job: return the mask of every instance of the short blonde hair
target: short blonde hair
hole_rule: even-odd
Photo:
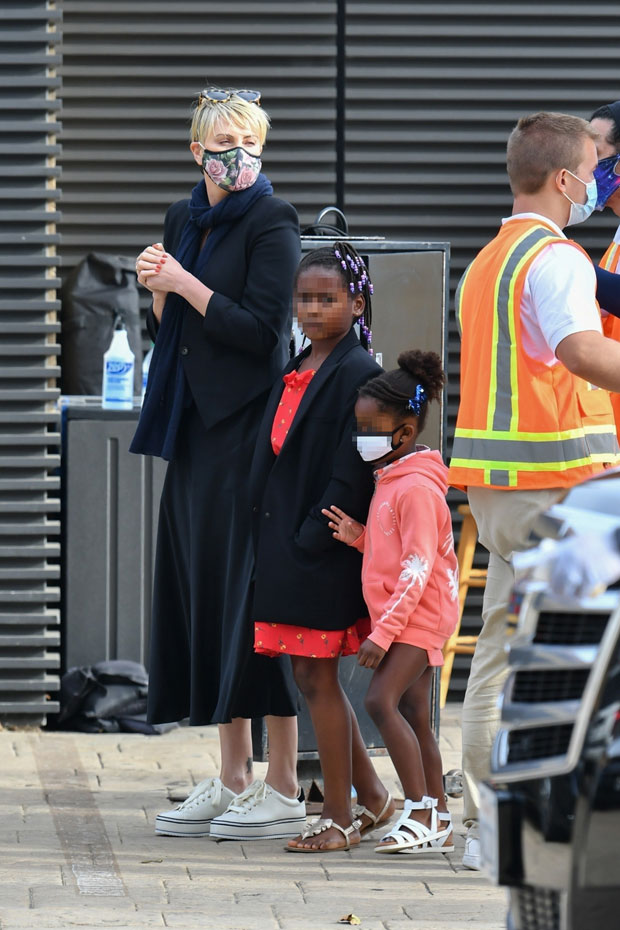
[[[263,147],[270,125],[270,118],[263,108],[256,104],[245,100],[231,92],[232,96],[227,101],[212,101],[199,96],[194,108],[190,132],[190,141],[195,142],[202,142],[218,123],[227,124],[231,123],[241,129],[249,127],[256,135]]]
[[[507,148],[507,169],[513,194],[535,194],[542,188],[550,174],[564,168],[574,173],[583,159],[583,147],[586,137],[596,141],[599,136],[586,120],[570,115],[552,112],[540,112],[520,119],[509,137]]]

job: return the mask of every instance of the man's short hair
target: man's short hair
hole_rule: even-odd
[[[575,116],[551,112],[539,112],[520,119],[509,137],[507,148],[507,170],[513,195],[536,193],[542,188],[550,174],[564,168],[574,173],[583,159],[584,140],[588,137],[596,142],[598,135],[587,121]]]

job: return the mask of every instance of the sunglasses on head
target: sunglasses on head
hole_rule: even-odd
[[[204,101],[217,102],[227,102],[235,96],[240,98],[245,101],[254,103],[260,107],[261,93],[257,91],[245,89],[233,90],[224,90],[219,88],[211,87],[202,91],[199,96],[198,104],[201,105]]]

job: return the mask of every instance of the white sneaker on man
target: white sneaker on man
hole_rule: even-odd
[[[223,813],[234,798],[234,793],[223,785],[219,778],[207,778],[198,784],[186,799],[175,809],[159,813],[155,820],[155,834],[174,836],[192,836],[199,837],[209,835],[210,825],[214,818]]]
[[[465,849],[462,861],[463,866],[471,870],[481,870],[481,850],[480,841],[478,837],[474,835],[467,835],[465,842]]]
[[[256,780],[246,790],[232,800],[225,812],[212,820],[210,830],[211,839],[247,840],[264,839],[279,839],[297,836],[306,824],[306,810],[302,792],[297,798],[289,798],[281,794],[264,782]]]

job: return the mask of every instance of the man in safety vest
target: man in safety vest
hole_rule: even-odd
[[[602,335],[600,312],[595,297],[596,282],[593,264],[580,246],[563,236],[563,227],[586,220],[596,203],[596,132],[582,118],[554,113],[537,113],[520,120],[508,139],[507,168],[514,199],[512,216],[504,220],[496,237],[484,247],[465,272],[457,289],[456,310],[461,332],[461,393],[450,470],[450,483],[466,490],[481,541],[490,553],[482,613],[483,625],[475,650],[463,708],[464,823],[468,830],[463,865],[480,869],[480,845],[478,837],[478,782],[489,774],[491,750],[499,718],[497,700],[507,671],[505,617],[514,575],[510,561],[511,553],[530,547],[528,536],[537,516],[560,497],[564,490],[620,460],[608,390],[620,391],[620,344]]]

